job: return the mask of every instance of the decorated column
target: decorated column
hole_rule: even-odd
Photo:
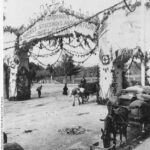
[[[30,97],[30,88],[29,69],[29,59],[27,55],[28,51],[28,49],[24,47],[25,48],[20,48],[19,45],[19,34],[15,32],[13,32],[9,29],[7,29],[4,33],[5,40],[4,41],[4,64],[8,69],[6,70],[10,70],[7,73],[8,86],[8,88],[4,88],[7,90],[6,93],[8,92],[7,97],[9,100],[22,100],[29,99]],[[9,42],[9,41],[13,41],[14,42]],[[5,77],[4,79],[6,79]],[[5,72],[6,74],[6,71]]]
[[[150,62],[148,68],[147,66],[146,77],[147,77],[146,81],[147,81],[146,85],[150,85]]]
[[[111,87],[112,93],[115,97],[119,92],[120,94],[120,92],[123,87],[123,69],[124,69],[122,64],[114,64],[112,72],[113,74],[112,78],[112,82]]]
[[[126,62],[134,57],[139,53],[142,55],[141,53],[142,49],[141,42],[141,18],[139,17],[141,13],[141,2],[135,2],[132,7],[133,10],[131,11],[127,8],[125,4],[123,3],[119,7],[117,6],[105,12],[101,22],[101,27],[99,32],[103,36],[99,38],[100,58],[99,68],[100,72],[99,85],[100,83],[100,91],[99,95],[101,100],[106,101],[112,97],[113,96],[118,94],[121,89],[126,87],[123,87],[124,70],[124,66]],[[149,24],[150,22],[148,18],[150,16],[149,13],[149,1],[145,12],[145,18],[147,18],[145,22],[146,24],[145,26],[147,31],[145,37],[145,46],[147,52],[149,49]]]
[[[9,80],[7,85],[8,87],[6,88],[8,95],[7,95],[9,100],[16,100],[17,94],[16,82],[18,69],[19,63],[19,59],[15,52],[15,42],[7,42],[10,41],[16,41],[16,37],[17,38],[15,33],[10,31],[11,30],[6,30],[4,33],[4,65],[7,66],[8,69],[6,70],[9,70],[5,75],[7,74],[7,80]],[[4,83],[6,83],[5,81]]]
[[[112,83],[113,73],[112,71],[113,65],[111,54],[110,50],[106,47],[102,47],[101,51],[100,49],[99,58],[99,90],[100,88],[99,95],[100,96],[99,98],[100,103],[105,103],[109,98],[111,94],[111,92],[110,88]]]
[[[150,53],[145,54],[147,55],[146,59],[147,57],[146,62],[146,85],[149,85],[150,87]]]
[[[28,49],[25,47],[22,48],[18,50],[17,48],[16,50],[19,60],[19,64],[17,74],[16,85],[17,91],[17,95],[16,99],[19,100],[23,100],[30,99],[31,92],[30,89],[30,77],[29,68],[29,64]]]
[[[146,62],[146,79],[147,77],[146,81],[146,85],[150,85],[150,40],[149,42],[150,36],[150,18],[149,20],[150,16],[150,1],[147,1],[145,4],[146,8],[145,13],[145,44],[146,58],[147,59]]]

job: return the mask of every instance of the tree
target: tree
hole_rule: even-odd
[[[67,81],[67,76],[70,76],[70,81],[72,76],[72,75],[76,75],[80,72],[81,68],[75,65],[73,61],[72,56],[70,56],[66,54],[62,56],[62,59],[61,66],[63,69],[64,74],[65,78],[65,81]]]
[[[66,75],[70,76],[70,82],[71,80],[72,75],[78,75],[80,73],[81,69],[80,67],[76,66],[73,64],[72,65],[70,68],[70,70],[68,70],[68,74]]]
[[[30,75],[29,80],[30,78],[31,83],[36,80],[38,79],[38,80],[42,77],[45,75],[43,75],[41,76],[41,74],[39,78],[39,73],[40,75],[39,71],[44,71],[45,70],[42,66],[34,64],[35,63],[31,62],[29,64],[29,77]]]
[[[97,77],[98,75],[98,66],[93,66],[89,67],[82,67],[81,76],[85,75],[87,77]]]
[[[36,63],[35,65],[32,61],[30,64],[29,62],[29,75],[30,77],[29,78],[32,84],[33,79],[34,80],[35,80],[36,74]]]
[[[64,68],[62,68],[61,64],[57,64],[59,65],[55,66],[53,74],[55,74],[53,75],[58,77],[59,76],[64,76]]]
[[[42,80],[43,79],[44,79],[49,76],[49,74],[47,70],[43,69],[42,70],[38,70],[36,73],[36,75],[35,79],[38,81]]]
[[[52,67],[49,63],[46,69],[51,77],[51,81],[53,76],[54,70],[53,65]]]

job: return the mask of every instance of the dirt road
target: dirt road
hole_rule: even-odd
[[[90,97],[90,102],[79,106],[77,102],[75,107],[72,106],[73,97],[63,96],[62,93],[63,85],[55,84],[44,84],[42,91],[42,98],[37,98],[37,94],[35,88],[36,90],[37,85],[32,87],[32,99],[25,101],[5,101],[4,122],[4,129],[7,134],[8,132],[8,142],[17,142],[22,145],[25,150],[63,150],[72,149],[75,147],[88,147],[94,142],[100,140],[100,128],[103,127],[103,122],[98,121],[100,118],[104,118],[107,112],[106,107],[104,106],[97,105],[95,101],[97,96]],[[69,135],[58,132],[58,130],[66,128],[78,127],[76,126],[81,126],[87,130],[84,134],[76,135]],[[69,87],[73,87],[70,84]]]
[[[36,89],[38,85],[34,85],[32,88],[32,99],[25,101],[9,101],[5,100],[4,113],[4,131],[8,134],[8,143],[15,142],[19,143],[25,150],[89,150],[90,145],[96,142],[100,143],[99,147],[103,147],[102,142],[100,138],[101,134],[100,129],[104,126],[103,122],[99,121],[100,118],[105,118],[106,114],[107,114],[107,110],[106,106],[98,105],[96,103],[96,96],[91,96],[89,102],[83,105],[79,106],[77,102],[75,107],[72,106],[73,98],[74,97],[70,97],[62,95],[62,90],[64,85],[60,84],[43,84],[42,94],[42,98],[38,98]],[[62,129],[69,128],[76,128],[80,126],[85,129],[85,133],[77,135],[69,135],[62,132],[57,131],[65,131]],[[129,132],[135,137],[137,136],[135,131],[133,127]],[[132,141],[130,140],[131,136],[127,136],[132,146]],[[73,87],[78,85],[68,85],[68,87]],[[143,146],[139,146],[138,150],[143,150],[139,148]]]

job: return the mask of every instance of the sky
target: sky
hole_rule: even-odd
[[[8,1],[4,3],[4,11],[6,14],[7,19],[6,20],[4,24],[10,25],[16,27],[18,27],[22,25],[23,24],[27,24],[29,21],[30,16],[32,18],[36,16],[35,12],[36,13],[38,14],[42,9],[42,7],[40,10],[40,6],[46,4],[46,3],[51,5],[52,1],[56,2],[60,2],[62,1],[47,0],[5,0]],[[71,6],[73,10],[78,11],[79,11],[80,8],[82,10],[80,11],[84,13],[89,12],[89,15],[93,14],[108,7],[113,5],[114,4],[119,2],[119,0],[64,0],[64,4],[67,8]]]
[[[4,20],[4,25],[9,25],[13,27],[19,27],[22,25],[28,26],[30,18],[36,18],[37,15],[41,12],[42,12],[42,8],[41,5],[50,4],[53,2],[61,2],[63,1],[45,0],[6,0],[6,2],[4,2],[4,11],[6,18],[5,22]],[[64,0],[64,6],[67,8],[71,8],[75,11],[78,12],[80,11],[85,14],[89,14],[89,16],[93,15],[94,14],[119,2],[121,2],[118,0]],[[94,55],[89,58],[83,65],[85,66],[89,66],[96,65],[98,62],[98,52],[96,56]],[[45,63],[53,63],[58,57],[58,55],[57,55],[52,58],[50,58],[42,60]],[[33,59],[29,59],[32,61],[33,61]]]

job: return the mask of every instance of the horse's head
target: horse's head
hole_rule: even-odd
[[[102,134],[101,139],[103,140],[103,144],[104,148],[109,148],[110,146],[110,136],[107,132],[106,130],[101,129]]]

